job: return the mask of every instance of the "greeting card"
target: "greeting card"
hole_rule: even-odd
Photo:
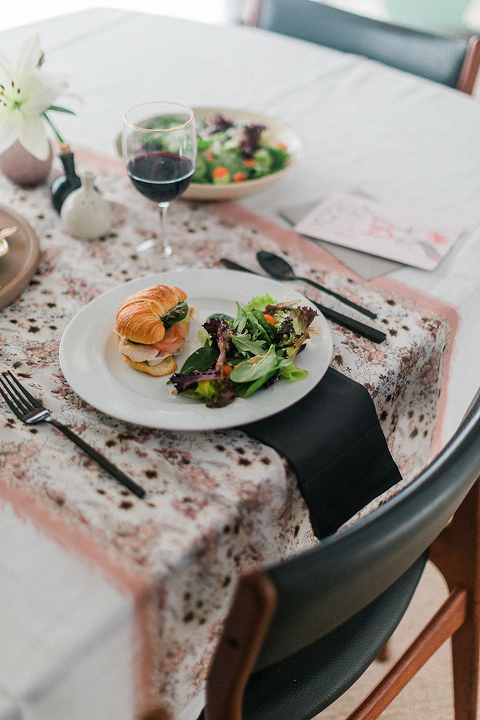
[[[357,196],[336,193],[321,202],[295,225],[295,230],[304,235],[428,270],[433,270],[447,253],[463,231],[463,227],[454,222],[408,211]]]

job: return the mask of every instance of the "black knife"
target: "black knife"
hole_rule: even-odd
[[[308,298],[322,313],[326,317],[342,326],[347,328],[377,343],[385,342],[386,334],[382,331],[377,329],[318,303]],[[265,277],[259,273],[242,266],[237,263],[226,258],[221,258],[220,261],[227,269],[246,272]]]

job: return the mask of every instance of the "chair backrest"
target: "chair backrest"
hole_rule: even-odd
[[[472,92],[480,63],[480,38],[476,36],[468,38],[436,34],[400,26],[350,12],[312,0],[258,0],[248,24],[306,40],[339,50],[364,56],[388,65],[460,90],[467,93]]]
[[[373,602],[409,569],[428,548],[445,527],[480,474],[480,390],[454,436],[433,462],[397,495],[362,519],[320,543],[314,548],[266,570],[252,573],[241,579],[210,669],[211,678],[220,677],[225,686],[223,693],[241,694],[251,671],[263,668],[290,656],[336,629]]]

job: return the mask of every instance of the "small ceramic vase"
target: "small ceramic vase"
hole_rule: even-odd
[[[45,160],[40,160],[34,156],[22,146],[18,140],[8,149],[0,154],[0,169],[3,174],[13,182],[19,185],[28,187],[37,185],[47,178],[52,165],[53,155],[51,145],[49,145],[49,157]]]
[[[75,237],[88,240],[98,239],[108,234],[111,226],[111,212],[109,204],[94,187],[95,175],[92,171],[85,171],[82,176],[82,184],[80,188],[70,193],[63,202],[61,209],[61,217],[64,228]]]

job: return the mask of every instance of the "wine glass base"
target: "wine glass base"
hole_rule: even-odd
[[[155,238],[152,238],[141,242],[135,249],[139,252],[144,252],[153,249],[157,250],[160,256],[166,258],[171,256],[173,251],[170,246],[165,247],[161,247],[158,242]]]

